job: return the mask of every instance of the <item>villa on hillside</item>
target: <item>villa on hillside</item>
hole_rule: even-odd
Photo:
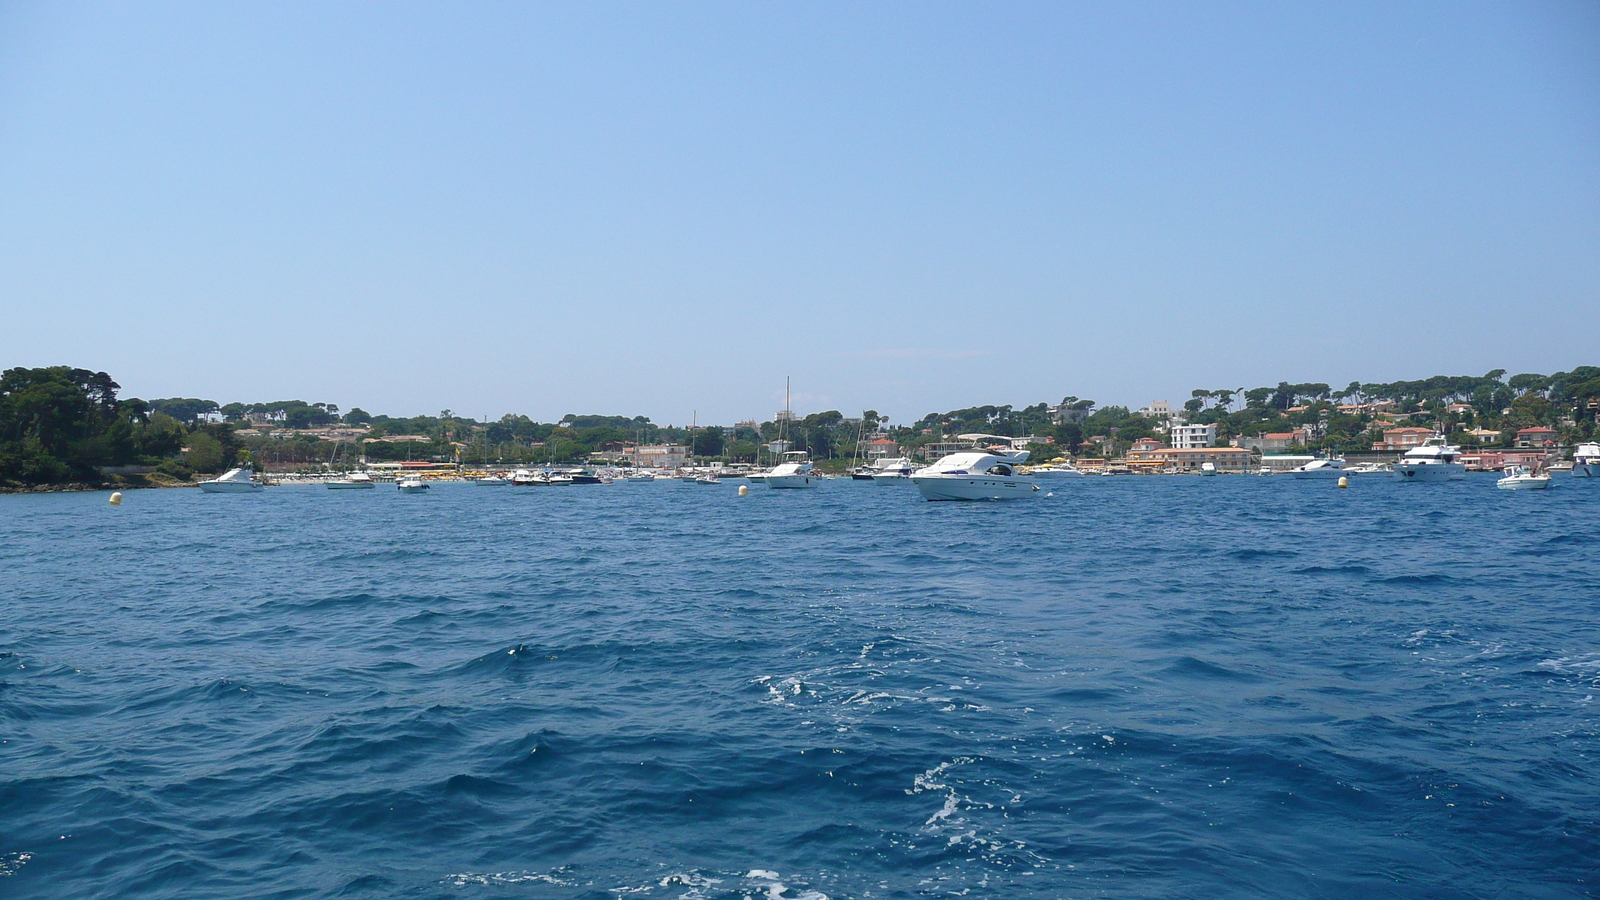
[[[1372,450],[1377,451],[1394,452],[1398,451],[1403,452],[1422,445],[1427,439],[1436,433],[1433,429],[1420,427],[1409,426],[1384,430],[1384,441],[1372,445]]]
[[[1519,448],[1540,448],[1554,446],[1557,442],[1558,434],[1555,430],[1545,427],[1538,426],[1519,429],[1516,434],[1515,446]]]
[[[1306,446],[1309,436],[1306,430],[1298,429],[1293,431],[1281,433],[1268,433],[1257,436],[1239,437],[1237,446],[1247,449],[1257,450],[1263,453],[1276,453],[1293,448]]]

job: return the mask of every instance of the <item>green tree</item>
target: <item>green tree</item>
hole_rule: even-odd
[[[718,456],[722,454],[724,447],[724,431],[719,425],[696,430],[691,446],[691,451],[695,456],[708,457]]]
[[[187,450],[185,461],[189,468],[202,473],[214,473],[223,471],[224,455],[223,446],[214,436],[199,430],[189,435],[187,439]]]

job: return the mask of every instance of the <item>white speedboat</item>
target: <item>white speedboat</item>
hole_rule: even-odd
[[[1356,474],[1352,468],[1347,466],[1343,459],[1317,459],[1291,470],[1295,479],[1304,480],[1334,479],[1351,474]]]
[[[1600,442],[1589,442],[1581,445],[1576,449],[1573,461],[1572,477],[1600,478]]]
[[[429,485],[416,476],[406,476],[401,478],[397,483],[397,488],[400,492],[409,493],[419,493],[429,490]]]
[[[1219,473],[1214,463],[1210,462],[1203,462],[1198,473],[1203,476],[1215,476]]]
[[[778,489],[813,488],[821,484],[821,478],[807,458],[805,451],[790,451],[782,454],[782,462],[766,473],[763,479],[768,487]]]
[[[1270,477],[1274,474],[1274,470],[1269,466],[1264,465],[1260,467],[1257,473],[1258,476],[1266,476]]]
[[[479,486],[486,487],[507,486],[511,483],[508,479],[501,477],[491,475],[476,479],[474,483]]]
[[[376,484],[369,474],[362,472],[356,472],[325,483],[329,489],[373,489]]]
[[[988,452],[963,452],[945,456],[932,465],[914,472],[909,478],[927,500],[998,500],[1030,497],[1039,489],[1030,478],[1020,473],[1017,467],[1027,459],[1028,451],[1021,451],[1011,454],[1000,454]]]
[[[229,470],[217,478],[200,482],[199,486],[204,493],[250,493],[262,491],[265,486],[254,476],[249,468],[240,467]]]
[[[697,476],[694,483],[702,485],[719,485],[721,482],[720,477],[714,473]]]
[[[536,473],[523,467],[513,471],[510,481],[511,486],[529,486],[544,485],[549,483],[542,473]]]
[[[1069,463],[1063,462],[1054,462],[1047,464],[1030,468],[1026,474],[1034,479],[1054,479],[1078,477],[1084,477],[1085,473]]]
[[[1392,467],[1386,465],[1373,463],[1347,467],[1346,471],[1353,475],[1391,477],[1394,473]]]
[[[1510,466],[1505,469],[1504,476],[1497,481],[1498,489],[1519,490],[1533,490],[1544,489],[1548,487],[1552,479],[1549,474],[1533,472],[1522,466]]]
[[[1465,464],[1459,461],[1460,448],[1447,443],[1444,437],[1436,434],[1423,444],[1406,452],[1394,466],[1395,477],[1402,482],[1433,482],[1465,479]]]

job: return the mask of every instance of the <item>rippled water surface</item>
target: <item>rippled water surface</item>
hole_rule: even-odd
[[[528,489],[441,485],[424,495],[282,486],[254,496],[135,491],[116,509],[100,493],[0,498],[0,897],[710,898],[1113,897],[1585,897],[1600,892],[1600,486],[1561,476],[1548,493],[1497,492],[1490,476],[1442,486],[1357,481],[1349,490],[1283,478],[1086,478],[1014,504],[928,504],[907,487],[836,481],[810,492],[667,483]]]

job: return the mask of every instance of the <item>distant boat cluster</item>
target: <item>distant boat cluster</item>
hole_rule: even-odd
[[[1028,498],[1039,492],[1042,484],[1091,476],[1086,470],[1059,460],[1036,466],[1026,466],[1029,452],[994,449],[950,453],[928,466],[916,467],[909,458],[884,459],[852,470],[846,475],[827,475],[817,469],[803,451],[785,451],[769,470],[746,465],[678,468],[670,471],[633,468],[518,468],[507,472],[453,473],[402,473],[390,476],[360,471],[323,475],[281,476],[270,483],[320,485],[332,490],[371,490],[387,482],[403,493],[424,493],[434,481],[470,482],[482,487],[560,487],[667,481],[713,486],[734,483],[778,489],[811,489],[831,480],[865,481],[880,485],[911,484],[927,500],[999,500]],[[1314,460],[1285,473],[1298,480],[1337,480],[1342,486],[1352,477],[1368,480],[1381,478],[1408,483],[1433,483],[1466,479],[1467,470],[1460,448],[1437,436],[1410,450],[1392,465],[1349,465],[1338,456]],[[243,466],[199,485],[206,493],[253,493],[262,491],[269,482]],[[1514,490],[1544,489],[1552,483],[1554,467],[1509,467],[1497,483],[1500,488]],[[1600,478],[1600,443],[1581,444],[1569,466],[1560,466],[1574,478]],[[1107,466],[1093,474],[1100,477],[1132,473]],[[1221,474],[1208,462],[1197,473],[1203,477]],[[1274,470],[1263,467],[1257,474],[1272,475]]]

